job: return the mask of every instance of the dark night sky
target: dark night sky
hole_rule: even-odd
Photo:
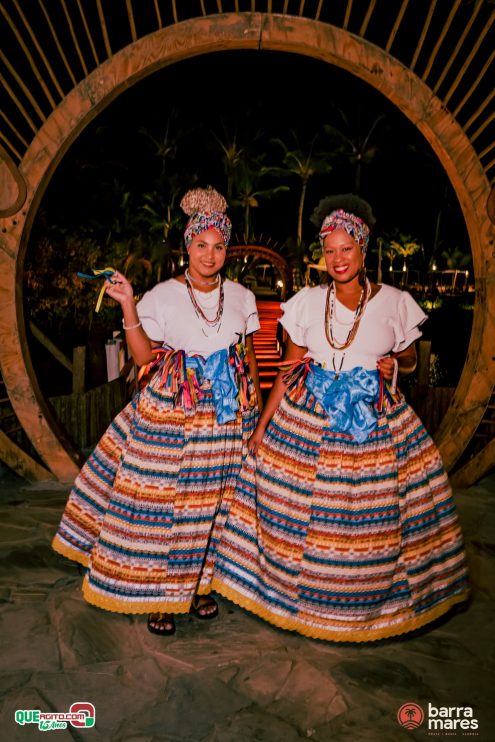
[[[177,185],[180,197],[192,185],[213,185],[225,194],[226,184],[220,151],[212,132],[222,137],[224,128],[269,165],[281,164],[280,151],[271,141],[275,136],[288,141],[290,131],[295,130],[300,141],[309,140],[329,122],[342,127],[339,109],[345,112],[349,123],[346,133],[363,138],[379,115],[385,114],[372,139],[377,153],[371,165],[363,170],[361,195],[369,200],[377,218],[375,236],[397,230],[424,244],[427,256],[431,250],[439,208],[442,214],[442,243],[438,251],[457,245],[469,254],[469,242],[462,214],[445,172],[425,139],[396,107],[371,87],[346,72],[319,61],[284,53],[247,51],[219,53],[198,57],[162,69],[123,93],[85,129],[62,160],[47,189],[31,237],[26,264],[37,274],[39,262],[48,263],[43,241],[37,242],[41,223],[56,224],[69,230],[100,225],[100,234],[90,235],[102,249],[98,264],[74,265],[75,258],[62,252],[57,270],[62,277],[89,268],[102,266],[107,236],[123,216],[115,184],[116,179],[130,195],[131,213],[141,207],[144,194],[159,190],[166,203],[168,178]],[[274,245],[284,253],[286,239],[295,237],[300,183],[293,179],[290,191],[268,201],[261,200],[254,214],[254,229],[260,243]],[[316,230],[309,220],[314,207],[325,195],[353,191],[354,171],[343,158],[329,175],[317,176],[309,183],[302,235],[308,244],[314,240]],[[161,139],[172,112],[177,145],[174,157],[167,161],[166,178],[160,182],[161,161],[148,134]],[[83,307],[67,309],[66,328],[58,334],[72,344],[76,312],[92,315],[90,337],[99,341],[97,319],[91,302]],[[447,336],[443,329],[447,314],[452,319],[451,307],[427,325],[440,339]],[[470,313],[463,326],[459,318],[455,319],[459,344],[467,346],[471,320]],[[56,321],[43,312],[35,319],[49,333]],[[235,230],[240,236],[241,210],[229,209]],[[182,228],[177,228],[170,241],[178,248],[182,239]],[[460,370],[449,361],[445,363],[455,382]],[[54,287],[53,296],[64,298],[65,289]],[[376,258],[371,252],[367,262],[371,269]],[[328,151],[328,144],[322,136],[320,147]],[[79,343],[88,343],[84,328]],[[267,179],[262,188],[279,182]],[[37,301],[33,293],[29,306]]]
[[[196,180],[197,185],[211,184],[225,193],[226,183],[218,147],[211,131],[223,136],[224,127],[243,144],[249,144],[256,154],[265,153],[265,165],[280,164],[280,150],[269,141],[276,136],[290,143],[289,130],[295,130],[300,141],[309,140],[329,122],[355,137],[364,137],[379,114],[385,115],[372,137],[377,150],[372,165],[363,169],[361,194],[371,202],[377,218],[376,235],[397,228],[428,246],[432,244],[439,205],[443,206],[443,248],[455,244],[469,252],[469,242],[455,194],[437,158],[422,135],[391,102],[361,80],[340,69],[312,59],[285,53],[244,51],[215,53],[181,62],[157,72],[126,91],[91,123],[69,150],[49,186],[43,204],[53,219],[61,218],[73,223],[85,223],[92,215],[103,221],[116,204],[111,203],[111,183],[115,178],[125,183],[137,205],[142,193],[154,190],[161,167],[149,139],[141,132],[144,128],[159,139],[173,110],[176,114],[174,127],[179,134],[175,158],[167,163],[167,170],[185,190]],[[290,192],[260,204],[254,215],[255,232],[281,244],[295,232],[299,182],[293,179]],[[314,237],[314,228],[308,220],[314,207],[325,194],[353,191],[353,170],[342,160],[329,175],[314,177],[309,186],[304,219],[304,236],[309,243]],[[338,111],[344,111],[349,123],[346,129]],[[231,210],[235,227],[241,215]],[[320,149],[328,149],[324,136],[320,141]],[[260,187],[275,183],[268,178]]]

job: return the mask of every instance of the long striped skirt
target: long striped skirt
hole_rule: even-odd
[[[247,441],[256,423],[257,409],[237,413],[236,420],[221,425],[217,423],[211,391],[204,390],[193,415],[174,405],[170,393],[159,385],[158,374],[114,420],[84,466],[75,482],[52,546],[59,553],[88,567],[83,584],[83,595],[88,602],[113,612],[142,613],[158,611],[179,613],[189,611],[193,595],[209,593],[218,542],[232,499]]]
[[[468,598],[468,586],[463,543],[450,486],[436,447],[415,413],[403,400],[379,416],[378,427],[364,443],[357,443],[350,435],[330,431],[327,415],[305,386],[302,393],[296,388],[287,392],[268,427],[256,457],[246,457],[216,558],[213,588],[236,603],[281,628],[294,630],[313,638],[354,642],[375,640],[412,631],[444,614],[451,606]]]

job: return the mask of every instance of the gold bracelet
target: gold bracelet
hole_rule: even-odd
[[[135,329],[142,326],[142,325],[141,321],[135,324],[130,326],[126,326],[124,323],[124,319],[122,322],[123,329],[126,331]]]

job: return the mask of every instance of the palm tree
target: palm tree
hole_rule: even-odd
[[[319,150],[315,152],[315,146],[320,133],[314,136],[306,147],[300,145],[297,133],[291,129],[290,134],[295,145],[295,149],[290,149],[284,141],[277,137],[271,141],[281,147],[284,153],[283,159],[284,167],[267,167],[262,170],[267,173],[276,174],[284,176],[295,176],[300,179],[301,186],[298,209],[297,226],[297,244],[302,246],[302,234],[303,216],[308,184],[312,176],[328,174],[332,169],[330,161],[333,156],[330,152]]]
[[[233,133],[229,132],[226,124],[222,121],[223,137],[212,131],[211,132],[222,153],[223,166],[227,181],[226,197],[229,204],[234,194],[236,180],[239,176],[239,172],[245,169],[253,166],[256,162],[256,158],[253,152],[253,146],[262,133],[259,131],[249,137],[249,145],[240,144],[237,130]]]
[[[400,235],[400,241],[394,240],[391,241],[391,246],[395,249],[396,253],[404,258],[404,264],[406,266],[407,258],[413,255],[421,249],[421,244],[413,240],[410,236]]]
[[[382,283],[382,267],[383,245],[384,241],[382,237],[378,237],[377,240],[378,264],[377,262],[377,283]]]
[[[442,251],[441,255],[445,262],[448,269],[462,269],[469,265],[472,255],[464,253],[457,245],[451,248],[448,248]]]
[[[393,274],[393,265],[394,261],[397,256],[397,252],[390,242],[383,239],[381,240],[382,250],[382,254],[388,259],[389,263],[389,271]]]
[[[402,235],[400,241],[392,240],[391,245],[395,252],[403,258],[403,274],[402,283],[403,285],[407,284],[408,274],[408,268],[407,259],[423,248],[421,244],[413,240],[411,237]]]
[[[112,185],[113,195],[113,199],[117,207],[114,214],[110,218],[105,227],[107,231],[105,243],[109,251],[116,252],[117,255],[123,262],[132,248],[133,242],[138,239],[142,231],[142,220],[133,195],[121,181],[114,179]]]
[[[341,145],[339,152],[354,166],[354,190],[357,195],[361,192],[363,166],[369,166],[375,158],[380,150],[379,146],[373,143],[373,138],[379,126],[386,117],[384,113],[375,117],[370,125],[363,131],[354,128],[347,114],[339,108],[336,108],[344,128],[331,124],[326,124],[323,130]]]
[[[179,142],[183,132],[177,127],[178,115],[177,109],[173,109],[170,113],[167,119],[163,130],[159,136],[155,136],[146,129],[140,128],[140,133],[150,140],[154,147],[156,157],[161,160],[161,177],[165,176],[169,161],[173,161],[176,156]]]
[[[171,203],[165,205],[157,192],[143,194],[144,202],[141,207],[142,220],[148,227],[148,233],[152,236],[156,236],[150,247],[149,254],[153,273],[158,283],[162,280],[164,268],[170,274],[173,270],[173,247],[170,237],[172,231],[180,226],[182,219],[181,211],[174,206],[179,192],[172,193]]]
[[[258,185],[263,174],[261,168],[256,171],[244,165],[238,172],[235,180],[236,190],[236,196],[232,200],[232,205],[241,207],[243,211],[243,240],[248,245],[253,235],[251,219],[251,210],[258,207],[260,199],[270,199],[282,192],[288,191],[289,187],[285,185],[262,189]]]

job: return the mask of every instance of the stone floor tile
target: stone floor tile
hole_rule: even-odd
[[[39,730],[15,724],[15,709],[36,708],[45,711],[67,711],[74,701],[88,701],[96,706],[96,726],[89,730],[57,730],[54,739],[99,742],[285,742],[311,739],[317,742],[426,742],[427,729],[407,731],[400,727],[395,716],[402,703],[473,706],[481,724],[477,742],[492,742],[495,723],[493,696],[495,661],[492,627],[495,623],[495,474],[468,490],[457,491],[456,498],[467,546],[473,597],[466,607],[413,634],[376,643],[342,644],[313,640],[274,627],[219,597],[220,618],[204,623],[188,615],[177,617],[177,633],[171,637],[156,637],[146,630],[146,617],[110,613],[85,604],[81,591],[82,577],[77,565],[55,553],[49,545],[67,498],[67,490],[56,485],[31,486],[0,471],[0,726],[2,737],[9,740],[39,740]]]

